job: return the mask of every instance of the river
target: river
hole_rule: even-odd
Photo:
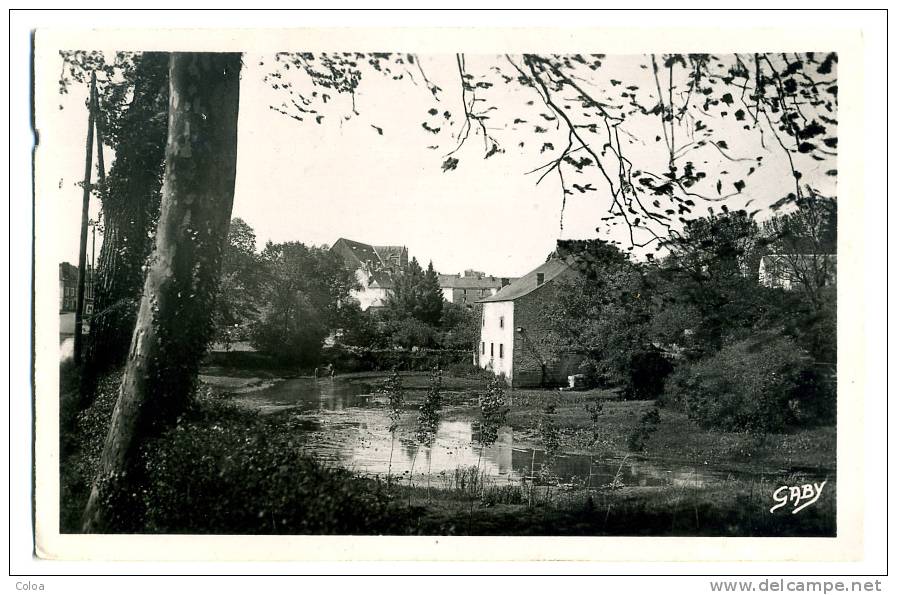
[[[515,443],[512,428],[502,427],[494,444],[483,448],[478,442],[474,420],[453,416],[439,423],[434,444],[423,447],[412,438],[418,409],[409,407],[404,414],[395,441],[390,433],[385,399],[369,384],[337,378],[320,380],[305,378],[271,381],[202,376],[204,382],[232,395],[237,402],[264,412],[290,410],[305,421],[307,448],[317,457],[362,474],[405,478],[422,476],[449,478],[457,469],[476,466],[494,483],[518,483],[538,472],[546,458],[543,450]],[[627,486],[674,486],[699,488],[734,477],[732,472],[703,465],[693,465],[633,457],[610,459],[579,453],[559,453],[549,467],[558,483],[598,486],[612,484]]]

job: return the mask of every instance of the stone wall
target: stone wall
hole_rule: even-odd
[[[576,373],[579,363],[584,359],[580,355],[562,351],[556,340],[552,339],[546,313],[557,296],[558,286],[550,282],[530,293],[515,300],[514,314],[515,330],[513,360],[514,365],[513,376],[515,387],[537,387],[543,383],[547,386],[567,385],[567,377]],[[545,375],[543,380],[542,362],[545,362]],[[522,332],[517,331],[522,328]]]

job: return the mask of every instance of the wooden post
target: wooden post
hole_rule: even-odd
[[[93,92],[93,106],[94,126],[96,138],[97,164],[98,182],[102,188],[105,183],[105,168],[103,147],[104,143],[102,114],[98,91],[94,85]],[[91,297],[94,301],[94,307],[96,306],[95,299],[95,277],[96,273],[95,262],[95,234],[97,222],[95,220],[91,226],[91,238],[92,242],[91,253],[91,261],[89,283],[92,289]],[[92,329],[93,320],[91,320],[91,327]]]
[[[92,94],[94,122],[96,135],[97,163],[98,171],[98,182],[102,185],[105,181],[105,169],[103,147],[104,142],[103,129],[103,125],[101,107],[98,92],[94,84]]]
[[[89,208],[91,172],[92,166],[92,153],[94,138],[94,104],[96,88],[96,74],[92,73],[91,78],[90,95],[88,103],[89,112],[86,151],[85,173],[83,185],[83,193],[79,256],[79,270],[75,319],[74,358],[75,364],[80,364],[83,340],[83,318],[85,295],[87,237]]]

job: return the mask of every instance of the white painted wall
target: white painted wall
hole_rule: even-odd
[[[485,369],[490,368],[497,375],[503,373],[510,382],[513,372],[514,322],[514,303],[510,301],[503,302],[488,302],[483,304],[483,319],[481,323],[481,336],[478,348],[480,367]],[[500,345],[504,345],[504,355],[500,358]],[[483,343],[485,343],[485,353],[483,353]],[[501,325],[502,316],[504,320]]]
[[[368,276],[361,268],[355,271],[356,277],[362,288],[361,290],[354,290],[350,292],[351,296],[359,301],[360,307],[362,311],[366,311],[374,304],[378,302],[381,306],[388,296],[388,290],[383,288],[375,287],[368,287]]]
[[[444,301],[453,302],[453,289],[451,288],[442,288],[442,293]]]

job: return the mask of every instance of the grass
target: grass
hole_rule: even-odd
[[[768,481],[732,478],[701,488],[674,485],[647,488],[628,486],[498,484],[475,468],[459,468],[430,481],[429,490],[424,481],[394,483],[388,490],[381,479],[363,477],[318,463],[304,448],[302,431],[287,411],[264,416],[234,406],[214,391],[201,390],[178,426],[153,439],[141,457],[147,472],[121,530],[161,533],[299,534],[304,533],[470,535],[645,535],[818,536],[835,534],[834,480],[826,497],[797,515],[768,513],[775,485]],[[835,428],[808,429],[756,439],[747,434],[712,432],[700,428],[675,409],[661,409],[660,420],[642,452],[630,453],[627,439],[654,403],[646,401],[620,401],[612,390],[576,392],[517,390],[505,394],[511,404],[507,422],[513,427],[515,445],[539,445],[538,426],[546,398],[557,399],[555,422],[561,430],[561,450],[589,452],[610,458],[658,455],[703,466],[704,462],[734,470],[804,468],[835,469]],[[101,381],[92,405],[63,427],[61,531],[76,533],[121,377],[114,375]],[[444,377],[445,418],[474,415],[482,385],[478,378]],[[415,409],[422,401],[429,381],[426,373],[402,374],[408,409]],[[341,381],[371,383],[384,374],[355,374],[341,377]],[[600,414],[591,419],[585,407],[598,400],[602,405]],[[775,480],[803,482],[800,475]]]

